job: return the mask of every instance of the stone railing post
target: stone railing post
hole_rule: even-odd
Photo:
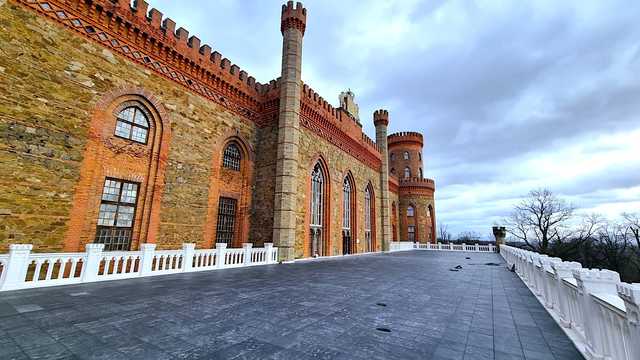
[[[183,259],[183,270],[184,272],[188,272],[192,271],[194,257],[194,253],[196,244],[194,243],[183,243],[183,255],[182,253]]]
[[[464,243],[462,243],[462,251],[466,251],[466,244]]]
[[[271,264],[274,263],[273,258],[273,243],[264,243],[264,245],[266,256],[266,262],[267,264]]]
[[[620,278],[618,273],[610,270],[584,269],[572,271],[581,294],[579,301],[583,317],[585,338],[586,342],[585,350],[588,359],[604,359],[605,342],[610,334],[604,327],[598,316],[598,305],[592,297],[593,294],[617,294],[617,285],[620,284]]]
[[[226,260],[226,252],[227,244],[225,243],[216,243],[216,267],[219,268],[224,268]]]
[[[441,247],[442,245],[439,241],[437,244],[437,250],[441,250]]]
[[[481,250],[479,249],[479,245],[477,242],[475,245],[475,252],[479,252]]]
[[[154,243],[145,243],[140,245],[141,257],[141,269],[140,276],[146,276],[152,274],[152,267],[155,254],[156,244]]]
[[[624,300],[626,311],[627,328],[624,332],[625,339],[624,343],[628,345],[628,359],[640,359],[640,283],[630,284],[623,283],[617,285],[618,296]]]
[[[420,245],[419,245],[420,243],[419,242],[415,242],[414,245],[414,249],[419,249]]]
[[[576,262],[555,262],[550,265],[554,273],[554,283],[552,286],[553,290],[552,290],[554,299],[553,302],[553,306],[559,317],[560,326],[567,328],[571,327],[570,307],[569,302],[569,296],[566,287],[563,283],[563,279],[573,278],[573,271],[581,269],[581,264]]]
[[[93,282],[97,280],[99,268],[100,266],[104,244],[93,243],[85,244],[85,262],[83,265],[81,279],[82,277],[82,282]]]
[[[252,262],[251,256],[252,254],[252,250],[253,244],[251,243],[244,243],[243,246],[244,253],[243,260],[244,260],[243,263],[244,266],[249,266]]]
[[[561,258],[549,257],[547,258],[542,258],[540,262],[541,266],[541,291],[544,301],[544,305],[549,309],[553,308],[554,300],[553,292],[555,289],[554,285],[555,281],[555,277],[551,265],[558,262],[562,262]]]
[[[4,274],[3,275],[4,280],[0,285],[0,290],[6,290],[19,289],[25,281],[28,267],[29,266],[28,261],[32,246],[31,244],[11,244],[9,247],[9,255],[8,262],[3,270]]]

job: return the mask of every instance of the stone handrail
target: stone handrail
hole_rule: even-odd
[[[579,263],[565,262],[560,259],[513,247],[501,245],[500,252],[510,268],[514,268],[516,273],[530,289],[564,330],[587,359],[630,360],[640,360],[640,284],[630,284],[621,282],[618,273],[610,270],[584,269]]]
[[[142,244],[139,251],[103,251],[105,244],[87,244],[85,253],[31,253],[32,245],[26,244],[11,244],[9,254],[0,254],[0,291],[34,288],[150,276],[238,267],[272,264],[277,263],[278,251],[271,243],[266,243],[264,248],[253,248],[253,244],[243,244],[243,248],[229,249],[225,243],[216,244],[216,249],[195,249],[195,244],[186,242],[180,250],[156,250],[156,244]]]
[[[492,244],[485,245],[475,244],[468,244],[460,243],[462,244],[446,243],[445,244],[439,243],[435,244],[431,243],[424,243],[405,241],[401,241],[399,242],[391,242],[390,247],[390,252],[398,251],[421,250],[446,251],[454,251],[477,252],[497,252],[497,247]]]

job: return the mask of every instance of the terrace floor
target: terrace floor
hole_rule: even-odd
[[[503,263],[498,254],[414,251],[277,265],[182,274],[31,290],[0,293],[0,359],[275,359],[497,359],[583,359],[570,341],[516,275],[502,266],[491,266],[486,263]],[[457,264],[464,266],[459,272],[448,271]]]

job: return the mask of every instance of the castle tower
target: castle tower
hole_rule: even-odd
[[[281,32],[283,36],[282,66],[279,115],[276,174],[273,239],[275,246],[279,247],[280,260],[290,260],[295,259],[296,201],[298,188],[296,179],[298,167],[300,128],[301,74],[302,42],[306,26],[306,10],[300,2],[294,6],[293,0],[282,6],[281,23]]]
[[[422,154],[424,142],[423,135],[416,132],[402,132],[388,135],[388,144],[390,175],[399,180],[399,200],[400,240],[404,241],[427,242],[436,242],[436,227],[434,194],[435,190],[435,184],[433,180],[424,178]]]
[[[374,112],[374,123],[376,130],[376,143],[380,148],[382,160],[382,167],[380,177],[381,189],[380,189],[382,205],[381,206],[382,234],[382,251],[388,251],[392,237],[391,231],[389,201],[389,172],[387,136],[387,130],[389,122],[388,110],[378,110]]]

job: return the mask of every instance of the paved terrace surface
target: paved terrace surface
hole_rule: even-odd
[[[488,262],[503,262],[497,254],[431,252],[420,251],[324,260],[311,262],[173,275],[4,293],[0,293],[0,359],[197,359],[481,359],[582,359],[570,341],[520,280],[503,266],[488,266]],[[459,264],[464,267],[459,273],[448,270]],[[376,328],[387,328],[392,332],[382,332]]]

